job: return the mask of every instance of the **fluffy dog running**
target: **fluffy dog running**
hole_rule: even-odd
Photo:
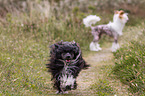
[[[83,22],[86,27],[91,27],[92,31],[92,34],[94,37],[93,41],[90,44],[90,50],[92,51],[96,51],[103,50],[99,47],[101,46],[98,44],[99,39],[100,39],[102,34],[106,34],[114,38],[114,41],[112,45],[112,52],[114,52],[119,48],[118,39],[119,36],[122,35],[122,31],[124,27],[125,23],[127,23],[128,19],[127,13],[123,13],[125,12],[121,10],[122,11],[116,11],[113,18],[113,22],[109,22],[108,24],[104,25],[98,25],[94,27],[92,25],[101,20],[100,17],[99,17],[95,15],[90,15],[83,19]]]
[[[82,69],[86,69],[90,66],[83,60],[81,50],[78,44],[74,42],[65,42],[61,41],[55,44],[51,45],[50,58],[50,64],[46,64],[49,69],[49,73],[50,71],[52,75],[52,79],[54,82],[54,89],[55,87],[58,91],[57,92],[58,94],[62,93],[62,94],[66,92],[64,91],[75,89],[77,88],[77,84],[76,79],[79,73]]]

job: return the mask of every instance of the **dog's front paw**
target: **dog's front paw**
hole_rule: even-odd
[[[124,33],[120,32],[119,35],[122,36],[123,34]]]
[[[111,50],[113,51],[111,52],[116,52],[118,48],[119,50],[120,47],[118,43],[113,43],[112,46]]]
[[[66,91],[62,94],[68,94],[68,91]]]
[[[90,49],[90,51],[100,51],[97,49]]]
[[[98,50],[102,50],[102,47],[101,49],[100,44],[98,44],[97,47]]]
[[[56,94],[63,94],[63,91],[56,91]]]
[[[68,94],[68,91],[56,91],[56,94]]]
[[[101,46],[97,43],[91,42],[90,45],[90,51],[99,51],[103,49],[99,47]]]

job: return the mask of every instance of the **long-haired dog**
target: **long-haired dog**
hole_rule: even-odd
[[[128,14],[121,10],[122,11],[116,11],[113,17],[113,22],[109,22],[108,24],[104,25],[98,25],[94,27],[92,25],[101,20],[100,17],[99,17],[95,15],[90,15],[83,19],[83,22],[86,27],[91,27],[92,31],[92,34],[94,37],[93,41],[90,44],[90,50],[92,51],[96,51],[103,50],[99,47],[101,46],[98,44],[99,39],[100,39],[102,34],[106,34],[114,38],[114,41],[112,45],[112,52],[114,52],[119,48],[118,39],[119,36],[122,35],[122,31],[124,27],[125,23],[127,23],[128,19],[128,15],[127,17]]]
[[[49,69],[49,73],[50,71],[52,75],[52,79],[54,82],[54,88],[56,88],[58,90],[57,93],[63,93],[68,90],[76,89],[77,88],[77,84],[76,79],[79,73],[82,69],[85,69],[89,67],[89,66],[82,57],[82,53],[80,48],[78,44],[74,42],[65,42],[61,41],[55,44],[51,45],[50,58],[50,64],[46,64],[48,69]]]

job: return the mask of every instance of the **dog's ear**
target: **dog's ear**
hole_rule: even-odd
[[[78,46],[79,47],[78,43],[74,42],[71,43],[75,46]]]
[[[59,47],[59,45],[58,44],[54,44],[50,46],[50,48],[55,49]]]
[[[74,40],[72,42],[73,44],[76,43]]]
[[[123,15],[124,13],[123,9],[122,11],[121,9],[119,12],[120,15]]]
[[[79,53],[80,47],[78,43],[75,43],[74,46],[76,46],[75,49],[76,54],[78,51]]]
[[[60,45],[64,44],[63,43],[63,40],[62,40],[57,43]]]
[[[80,48],[79,44],[78,43],[74,43],[79,47]]]
[[[120,12],[117,10],[115,10],[114,13],[117,14]]]
[[[55,48],[59,48],[59,45],[58,44],[54,44]]]
[[[123,13],[126,15],[128,15],[128,13]]]

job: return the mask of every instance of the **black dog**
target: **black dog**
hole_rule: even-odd
[[[68,90],[76,89],[77,87],[76,79],[78,75],[81,70],[82,69],[86,69],[90,66],[86,64],[86,63],[82,57],[81,49],[80,48],[78,44],[74,42],[66,42],[60,41],[62,42],[59,42],[55,44],[51,45],[50,58],[51,56],[50,60],[50,64],[46,64],[47,66],[48,69],[49,67],[49,73],[50,71],[52,75],[52,79],[54,82],[54,88],[55,88],[59,91],[56,93],[63,93]]]

